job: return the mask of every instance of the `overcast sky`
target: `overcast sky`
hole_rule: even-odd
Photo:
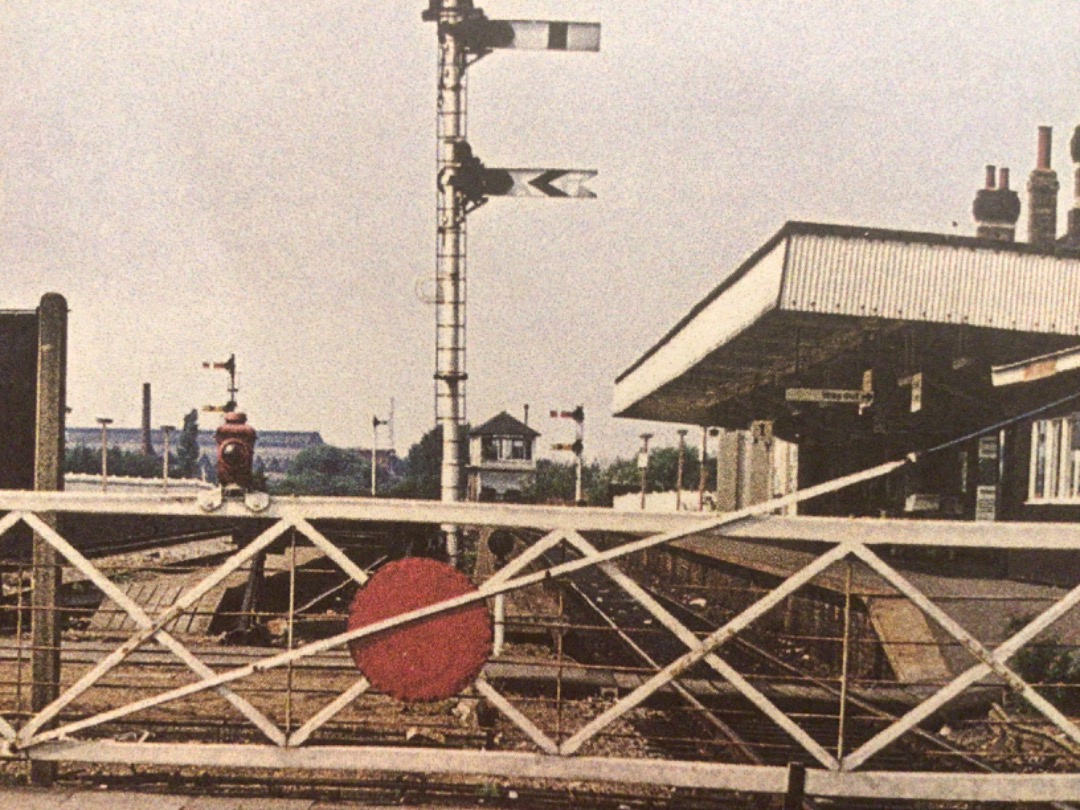
[[[434,271],[436,37],[433,25],[420,20],[425,0],[4,0],[0,19],[0,309],[32,308],[46,291],[63,293],[70,304],[69,401],[73,426],[107,415],[126,427],[140,424],[142,382],[154,386],[154,423],[177,423],[188,409],[224,399],[225,375],[200,369],[202,361],[238,356],[242,405],[257,428],[316,430],[335,445],[369,445],[371,414],[385,416],[394,397],[401,453],[434,423],[434,310],[424,302]],[[1011,167],[1014,187],[1022,188],[1034,163],[1037,125],[1053,125],[1061,228],[1074,186],[1067,142],[1080,118],[1080,4],[1073,0],[1012,2],[783,2],[603,0],[478,2],[491,18],[568,19],[603,23],[600,54],[494,53],[469,70],[469,130],[475,153],[491,167],[597,168],[596,200],[495,199],[469,218],[468,416],[474,424],[528,402],[543,445],[571,438],[571,423],[549,420],[547,410],[586,405],[587,455],[630,456],[643,429],[656,430],[660,444],[674,443],[674,426],[649,426],[610,417],[613,380],[758,245],[791,219],[971,234],[971,203],[987,162]]]

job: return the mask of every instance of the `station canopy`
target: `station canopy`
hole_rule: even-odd
[[[980,368],[1006,363],[1080,344],[1080,251],[1042,250],[1027,244],[958,236],[789,221],[615,380],[615,416],[689,424],[743,427],[752,419],[773,418],[785,409],[785,392],[793,385],[856,389],[866,364],[852,353],[869,343],[900,351],[888,336],[913,336],[924,348],[959,345],[975,346]],[[969,360],[955,357],[954,368]]]

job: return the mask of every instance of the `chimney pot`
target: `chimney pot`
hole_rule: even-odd
[[[995,183],[996,167],[993,165],[987,165],[985,168],[985,189],[995,189]]]
[[[1051,166],[1052,134],[1052,127],[1048,126],[1040,126],[1038,129],[1038,149],[1037,164],[1036,168],[1039,170],[1049,170]]]
[[[1080,248],[1080,125],[1074,129],[1070,144],[1070,153],[1075,165],[1074,174],[1074,199],[1073,206],[1068,215],[1067,233],[1065,239],[1066,245],[1073,248]]]
[[[976,194],[972,210],[977,225],[976,236],[980,238],[1012,242],[1015,237],[1015,225],[1020,213],[1020,202],[1018,194],[1008,188],[1008,169],[1003,167],[998,173],[999,186],[994,188],[994,166],[987,166],[987,182],[989,187],[980,189]]]

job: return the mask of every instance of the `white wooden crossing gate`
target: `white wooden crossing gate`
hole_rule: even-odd
[[[860,797],[960,802],[1068,802],[1080,800],[1078,696],[1060,669],[1037,669],[1038,660],[1070,661],[1069,639],[1080,636],[1080,584],[1011,600],[1008,580],[971,597],[971,580],[957,576],[955,593],[927,595],[904,560],[947,560],[970,552],[1049,554],[1080,551],[1080,526],[817,519],[772,516],[777,508],[815,494],[807,491],[725,515],[621,513],[603,509],[335,498],[280,498],[256,516],[230,501],[214,516],[261,521],[262,531],[220,563],[189,572],[182,592],[149,609],[132,597],[125,571],[103,570],[53,528],[49,515],[95,513],[196,516],[201,510],[186,496],[0,492],[0,540],[4,593],[0,611],[0,734],[4,757],[34,761],[419,773],[634,784],[780,794],[798,787],[807,797]],[[619,598],[639,611],[634,628],[605,612],[607,624],[568,613],[550,619],[553,642],[549,651],[515,651],[513,635],[467,690],[450,701],[404,707],[374,689],[348,656],[349,643],[483,602],[496,613],[507,594],[569,582],[599,609]],[[348,594],[365,586],[374,560],[326,527],[344,522],[504,527],[518,538],[514,555],[470,592],[351,630],[333,624],[324,608],[333,593]],[[7,550],[12,528],[24,523],[80,576],[72,579],[115,605],[126,617],[122,635],[91,637],[65,600],[51,608],[64,625],[61,680],[54,700],[32,705],[25,563]],[[721,601],[721,590],[699,582],[691,593],[628,574],[630,560],[695,537],[695,544],[723,543],[725,537],[799,550],[798,565],[774,566],[766,585],[759,565],[754,585],[707,630],[690,622],[690,607]],[[943,682],[902,683],[883,671],[871,677],[853,667],[855,644],[879,643],[850,632],[863,597],[855,586],[872,579],[876,592],[904,599],[922,615],[954,665]],[[208,595],[245,572],[269,551],[293,560],[284,602],[258,618],[278,628],[266,644],[232,648],[170,631]],[[609,669],[569,659],[563,640],[576,634],[620,639],[637,663],[613,662]],[[782,632],[794,600],[813,598],[829,606],[844,631],[813,637]],[[325,591],[308,600],[296,585],[300,559],[324,565]],[[645,629],[678,648],[671,656],[649,651],[641,640]],[[772,642],[773,670],[749,661],[745,650]],[[982,617],[1012,612],[1015,619],[988,632]],[[1036,738],[1044,742],[1036,768],[1022,750]],[[886,466],[830,485],[838,486],[897,468]],[[944,712],[963,699],[967,711]]]

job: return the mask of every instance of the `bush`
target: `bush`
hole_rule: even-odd
[[[1080,707],[1080,659],[1074,651],[1061,643],[1059,639],[1053,636],[1031,641],[1011,658],[1009,663],[1012,669],[1048,700],[1060,709],[1074,709]],[[1012,635],[1030,622],[1032,617],[1015,617],[1008,623],[1008,634]]]

